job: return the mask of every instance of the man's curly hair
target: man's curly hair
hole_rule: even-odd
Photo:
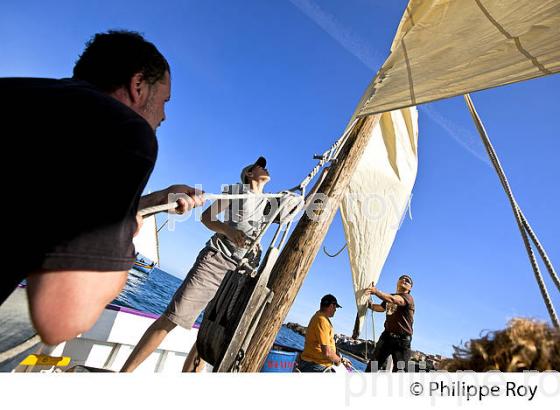
[[[128,85],[134,74],[141,73],[149,84],[154,84],[164,78],[166,72],[170,72],[169,63],[152,43],[145,40],[142,35],[136,32],[124,30],[113,30],[105,33],[98,33],[86,44],[86,48],[77,61],[73,70],[73,78],[86,81],[106,92],[112,92],[121,87]]]
[[[505,329],[488,333],[479,339],[470,340],[462,347],[454,346],[453,358],[442,361],[440,369],[454,371],[470,370],[480,372],[493,371],[497,370],[505,372],[519,372],[529,370],[544,371],[553,370],[560,371],[560,330],[551,327],[545,323],[530,319],[516,318],[510,321]]]

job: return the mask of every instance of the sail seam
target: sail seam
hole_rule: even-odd
[[[538,70],[545,74],[552,74],[552,72],[544,67],[531,53],[522,46],[520,39],[516,36],[512,36],[497,20],[493,18],[489,12],[482,4],[480,0],[475,0],[475,1],[480,9],[487,18],[506,38],[510,40],[514,40],[516,46],[520,53],[524,55]]]
[[[407,49],[404,40],[404,38],[401,42],[403,50],[406,65],[409,84],[411,104],[413,105],[417,105],[416,100],[412,75],[409,58],[408,56]]]

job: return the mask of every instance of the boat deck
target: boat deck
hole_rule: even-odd
[[[7,300],[0,307],[0,353],[7,351],[17,346],[33,337],[36,333],[31,323],[28,309],[26,292],[25,289],[17,288]],[[11,370],[24,358],[35,350],[39,344],[38,341],[12,359],[0,363],[0,372],[6,372]]]
[[[108,305],[94,326],[88,331],[69,341],[53,346],[36,343],[12,359],[0,364],[0,371],[5,372],[13,371],[18,372],[64,371],[75,366],[85,366],[118,372],[145,331],[158,316],[113,305]],[[198,328],[194,327],[190,330],[177,327],[168,336],[155,352],[150,355],[135,372],[158,373],[176,373],[181,371],[185,358],[196,340]],[[27,306],[27,299],[25,289],[18,288],[0,308],[0,353],[12,348],[33,336],[35,332],[31,324]],[[31,353],[60,357],[70,357],[70,365],[59,368],[52,366],[17,366],[25,357]]]

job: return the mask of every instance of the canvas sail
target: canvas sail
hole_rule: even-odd
[[[341,207],[343,221],[351,265],[358,313],[357,329],[361,328],[366,311],[364,289],[378,279],[393,242],[412,190],[417,173],[417,110],[412,106],[441,99],[560,72],[560,2],[556,0],[528,0],[506,1],[471,0],[411,0],[404,13],[391,48],[391,53],[363,95],[349,124],[358,116],[383,113],[378,126],[374,128],[370,142],[350,183],[348,194]]]
[[[370,85],[360,107],[358,116],[388,111],[542,76],[560,72],[560,0],[529,0],[501,1],[479,0],[410,0],[402,18],[388,58]]]
[[[358,310],[358,330],[362,325],[367,312],[366,303],[368,296],[363,292],[373,282],[377,283],[384,264],[408,206],[417,173],[418,161],[417,149],[418,133],[418,114],[416,108],[412,107],[382,114],[380,121],[373,129],[369,143],[350,182],[347,193],[341,205],[341,211],[353,279],[356,303]]]
[[[134,245],[137,252],[153,261],[154,262],[159,265],[159,247],[157,231],[157,224],[155,215],[144,218],[142,227],[138,235],[133,240]]]

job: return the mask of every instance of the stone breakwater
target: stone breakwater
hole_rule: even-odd
[[[335,334],[335,341],[337,348],[341,350],[345,353],[349,353],[359,359],[365,360],[367,351],[367,358],[371,360],[375,346],[374,342],[370,340],[367,341],[362,339],[353,339],[341,334]],[[306,327],[289,321],[285,326],[295,332],[305,337],[307,329]]]
[[[341,334],[335,334],[335,341],[337,348],[346,353],[348,353],[360,360],[365,362],[366,352],[368,360],[372,360],[375,347],[375,341],[359,339],[352,339],[351,337]],[[428,354],[418,351],[412,351],[411,357],[411,361],[416,362],[418,365],[423,364],[418,369],[431,370],[437,370],[441,361],[444,358],[440,355],[434,354]],[[284,325],[288,328],[304,337],[306,336],[307,327],[301,325],[293,322],[289,322]]]

